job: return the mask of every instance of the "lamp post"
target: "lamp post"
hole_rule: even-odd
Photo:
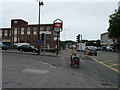
[[[39,1],[39,11],[38,24],[38,43],[37,41],[38,49],[38,56],[40,53],[40,7],[44,5],[42,1],[41,0],[37,0],[38,3]]]

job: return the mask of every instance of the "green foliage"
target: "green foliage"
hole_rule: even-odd
[[[100,40],[82,40],[82,43],[86,43],[87,46],[95,46],[100,47],[101,45],[100,44]],[[61,46],[64,46],[70,44],[74,44],[78,43],[70,40],[67,41],[61,41]]]
[[[61,46],[64,46],[69,44],[73,44],[77,43],[71,40],[66,40],[68,41],[61,41]]]
[[[100,44],[100,40],[90,40],[92,41],[87,41],[86,44],[86,46],[95,46],[100,47],[101,45]]]
[[[115,10],[115,13],[111,15],[110,14],[109,25],[108,31],[110,39],[111,38],[117,38],[115,39],[120,38],[120,8],[117,10]]]

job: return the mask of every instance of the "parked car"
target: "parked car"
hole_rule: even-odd
[[[97,51],[101,51],[102,49],[102,47],[97,47]]]
[[[86,50],[88,50],[88,55],[93,55],[97,56],[97,52],[95,48],[93,47],[87,47],[87,48],[84,53],[86,56]]]
[[[0,49],[3,50],[8,50],[7,46],[1,43],[0,44]]]
[[[38,51],[34,46],[28,45],[23,45],[19,47],[18,46],[18,51],[31,52],[38,52]]]
[[[107,46],[106,49],[108,51],[113,51],[113,46]]]
[[[16,49],[21,46],[26,45],[31,45],[28,43],[15,43],[13,48]]]

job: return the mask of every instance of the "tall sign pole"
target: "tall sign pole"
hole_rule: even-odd
[[[53,29],[55,30],[53,31],[57,33],[57,43],[56,41],[57,45],[57,48],[56,55],[58,55],[59,49],[59,39],[60,33],[63,29],[63,21],[60,19],[56,19],[55,21],[54,19],[53,25],[54,23]]]

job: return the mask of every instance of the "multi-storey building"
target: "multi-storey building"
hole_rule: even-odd
[[[11,22],[11,28],[4,28],[0,29],[0,32],[3,34],[0,34],[2,37],[2,42],[4,43],[5,41],[10,44],[11,47],[13,47],[15,43],[29,43],[34,46],[37,47],[38,33],[38,26],[39,28],[38,24],[36,24],[28,25],[28,22],[25,21],[21,19],[12,19]],[[53,48],[52,49],[56,47],[56,34],[57,36],[56,32],[53,31],[53,24],[41,24],[40,27],[40,34],[39,32],[41,43],[41,48],[42,48],[44,43],[43,42],[45,41],[45,47],[49,49],[49,48]],[[45,36],[45,40],[44,41],[42,39],[41,41],[42,35],[43,32]],[[60,35],[59,36],[60,38]]]
[[[108,32],[104,33],[102,33],[101,36],[101,44],[102,46],[106,46],[113,45],[114,44],[113,40],[108,37]]]

